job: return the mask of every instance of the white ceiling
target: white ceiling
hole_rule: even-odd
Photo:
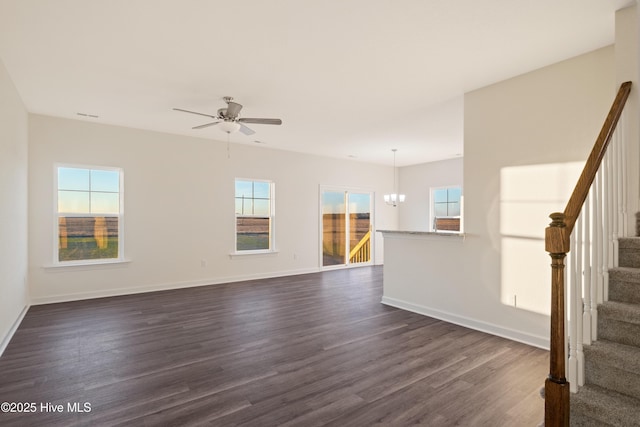
[[[194,131],[190,128],[207,122],[207,118],[171,111],[175,107],[215,114],[227,94],[243,105],[242,116],[282,118],[283,126],[252,125],[255,135],[231,134],[231,143],[263,142],[268,147],[391,165],[393,148],[397,148],[397,164],[401,166],[455,157],[462,153],[462,93],[614,43],[614,12],[635,0],[283,0],[0,0],[0,55],[29,112],[200,137],[226,142],[226,135],[214,127]],[[96,115],[100,118],[86,118],[76,113]]]

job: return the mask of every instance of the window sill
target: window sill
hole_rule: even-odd
[[[240,258],[249,256],[254,257],[267,256],[274,256],[276,255],[280,252],[276,250],[271,250],[269,251],[251,251],[233,252],[229,253],[229,257],[232,259],[236,258]]]
[[[443,239],[460,240],[464,241],[466,236],[465,232],[448,232],[440,231],[436,232],[430,231],[416,231],[394,230],[379,230],[385,238],[397,238],[420,239]]]
[[[49,270],[84,269],[88,269],[107,268],[111,266],[117,266],[130,263],[132,261],[129,259],[115,259],[111,260],[106,260],[87,262],[74,262],[56,263],[42,266],[45,270]]]

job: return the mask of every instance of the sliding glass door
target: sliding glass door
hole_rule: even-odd
[[[322,252],[322,267],[343,265],[371,263],[372,259],[372,244],[371,233],[372,225],[371,202],[373,198],[371,192],[351,191],[344,189],[335,189],[321,188],[321,211],[322,217],[321,230]]]

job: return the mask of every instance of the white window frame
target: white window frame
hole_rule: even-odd
[[[456,184],[452,185],[448,185],[435,187],[430,188],[429,218],[429,230],[433,232],[462,233],[463,233],[463,213],[464,215],[463,206],[463,189],[462,185]],[[435,192],[438,190],[452,189],[455,188],[459,188],[461,193],[460,200],[460,216],[448,216],[445,218],[460,218],[460,231],[435,230],[434,224],[435,216]]]
[[[276,253],[276,240],[275,236],[276,232],[275,199],[275,182],[267,179],[260,179],[236,177],[233,182],[234,184],[233,190],[234,210],[234,246],[231,255],[251,255]],[[235,214],[236,186],[237,181],[246,181],[268,183],[269,185],[269,222],[270,226],[269,235],[269,249],[238,250],[237,246],[238,228],[237,230],[238,218],[243,216]],[[251,217],[251,215],[244,215],[246,217]]]
[[[54,165],[53,194],[54,194],[53,209],[53,227],[54,231],[53,246],[53,266],[80,266],[108,264],[127,262],[124,257],[125,238],[124,233],[124,172],[122,168],[80,164],[70,164],[58,163]],[[102,213],[98,214],[86,213],[61,215],[66,217],[109,216],[118,218],[118,254],[117,258],[106,258],[63,261],[59,261],[59,218],[61,214],[58,210],[58,174],[59,168],[67,168],[89,170],[97,170],[118,172],[119,176],[119,213],[106,215]]]

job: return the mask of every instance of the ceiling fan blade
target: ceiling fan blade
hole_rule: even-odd
[[[221,122],[217,121],[215,122],[213,122],[197,126],[196,126],[191,129],[201,129],[215,125]]]
[[[235,119],[236,118],[243,107],[241,104],[236,103],[230,100],[227,104],[227,110],[225,116],[227,118]]]
[[[279,119],[255,118],[254,118],[240,118],[237,122],[246,123],[262,124],[281,125],[283,120]]]
[[[255,133],[256,132],[243,124],[239,123],[240,125],[240,132],[241,132],[246,135],[251,135]]]
[[[173,110],[183,112],[204,116],[216,119],[219,117],[211,115],[197,112],[192,111],[178,108],[173,108]]]

